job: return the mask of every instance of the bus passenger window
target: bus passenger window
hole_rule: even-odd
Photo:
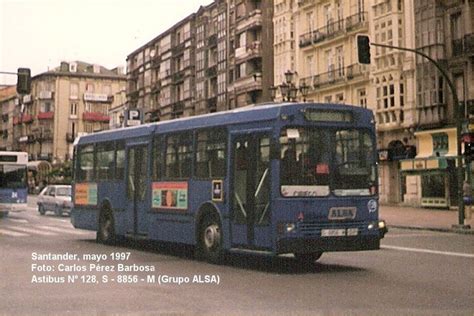
[[[115,178],[120,180],[124,178],[125,170],[125,150],[124,143],[118,143],[116,148],[116,169]]]
[[[115,143],[105,143],[97,145],[97,175],[98,179],[105,180],[110,180],[114,178],[115,166]]]
[[[159,138],[155,138],[153,144],[152,166],[152,177],[155,181],[156,180],[160,179],[162,176],[162,170],[164,169],[163,164],[164,164],[164,160],[162,152],[162,143],[161,143]]]
[[[197,133],[196,162],[196,171],[195,173],[197,177],[206,179],[224,177],[225,175],[225,158],[226,136],[225,130],[219,129],[214,129],[210,130],[205,130]]]
[[[183,133],[181,134],[173,135],[168,137],[167,141],[166,156],[166,177],[170,178],[183,179],[189,178],[191,176],[192,166],[192,159],[193,155],[192,150],[192,133]]]
[[[78,153],[79,158],[78,161],[78,166],[76,172],[76,177],[77,181],[85,181],[85,182],[94,180],[94,145],[87,145],[79,148]]]

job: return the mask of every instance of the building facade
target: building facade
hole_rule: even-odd
[[[0,106],[1,110],[0,133],[0,150],[5,151],[13,151],[13,126],[14,110],[18,105],[18,101],[16,89],[16,86],[8,86],[0,88]]]
[[[419,149],[415,159],[402,162],[402,175],[407,179],[404,200],[413,200],[423,206],[448,207],[457,205],[457,165],[456,160],[458,143],[457,132],[457,124],[460,120],[462,127],[462,134],[472,134],[472,129],[469,125],[469,121],[472,117],[474,102],[474,5],[472,1],[452,0],[439,1],[425,0],[415,2],[415,47],[436,61],[445,69],[456,91],[459,102],[459,115],[456,111],[452,92],[446,80],[434,65],[421,56],[416,56],[416,104],[415,135],[418,139]],[[472,182],[472,168],[466,166],[463,176]]]
[[[264,44],[271,48],[273,39],[272,17],[273,1],[243,0],[217,0],[207,6],[199,8],[197,12],[190,15],[127,56],[127,101],[129,109],[138,109],[145,113],[145,121],[159,121],[225,110],[246,105],[270,100],[268,88],[273,82],[273,54],[271,50],[262,50]]]
[[[11,130],[11,143],[6,144],[5,148],[28,152],[31,160],[47,160],[51,162],[63,162],[72,159],[73,143],[77,135],[108,129],[110,120],[109,110],[117,102],[114,98],[115,93],[125,89],[126,81],[125,75],[121,74],[119,69],[112,71],[100,66],[77,61],[68,63],[64,62],[56,69],[32,77],[32,86],[30,94],[16,97],[14,108],[9,106],[7,112],[13,118],[6,123]]]

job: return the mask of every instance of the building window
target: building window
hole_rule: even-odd
[[[363,108],[367,108],[367,96],[366,89],[365,88],[357,90],[358,100],[358,104]]]
[[[77,83],[71,83],[70,86],[70,99],[74,99],[75,100],[79,98],[79,84]]]
[[[72,102],[70,105],[70,115],[77,115],[77,106],[78,106],[77,102]]]

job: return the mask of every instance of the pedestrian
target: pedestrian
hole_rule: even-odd
[[[473,195],[472,188],[469,182],[468,181],[464,181],[463,186],[463,199],[465,207],[465,219],[471,219],[471,206],[473,203]]]

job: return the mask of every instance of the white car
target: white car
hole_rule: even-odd
[[[56,215],[61,216],[65,213],[70,214],[72,208],[71,195],[71,185],[47,185],[38,196],[37,202],[39,214],[44,215],[48,211],[54,212]]]

